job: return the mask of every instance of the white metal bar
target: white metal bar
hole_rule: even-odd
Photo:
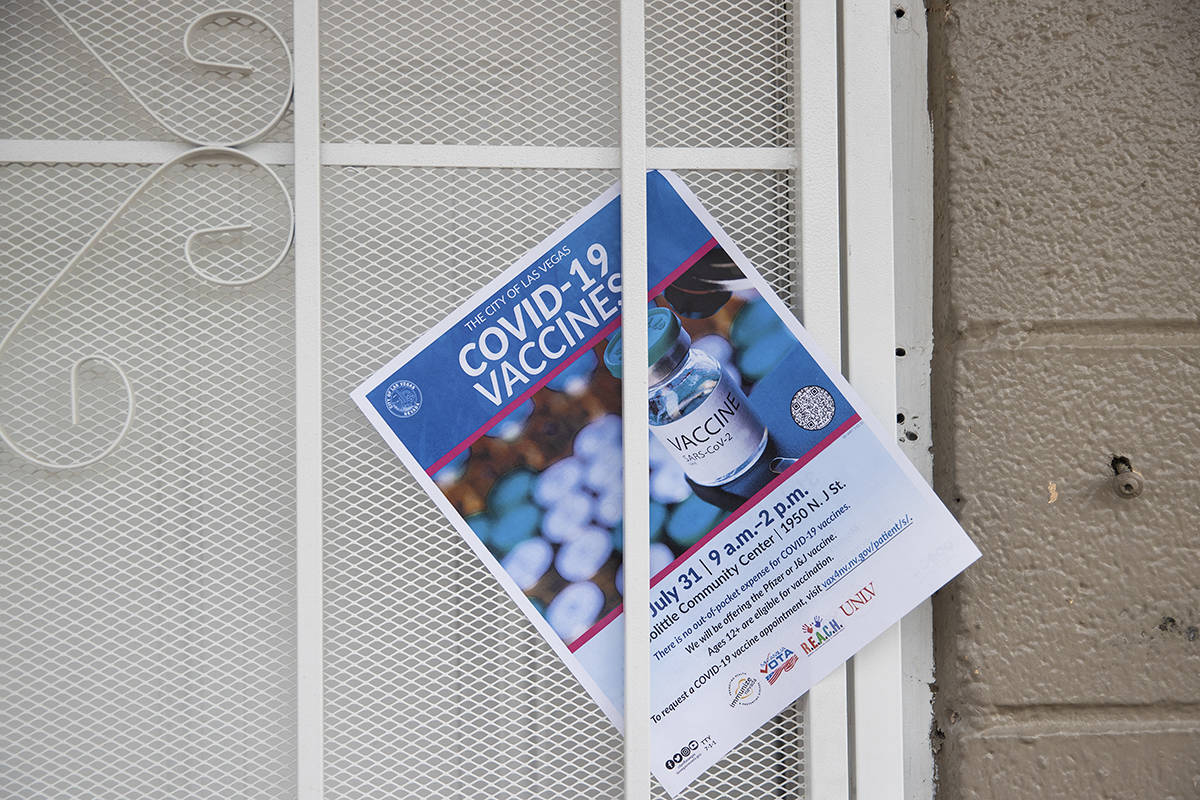
[[[614,169],[619,167],[620,149],[613,147],[578,147],[418,145],[363,143],[328,143],[323,146],[323,157],[326,164],[334,165],[373,166],[487,168],[547,168]]]
[[[811,688],[805,697],[805,775],[808,800],[844,800],[849,797],[850,788],[849,741],[847,691],[847,667],[843,664]]]
[[[296,222],[295,253],[296,340],[297,532],[297,714],[298,800],[323,800],[323,722],[322,492],[321,255],[321,154],[319,0],[293,0],[295,70],[294,109]]]
[[[841,349],[841,230],[840,226],[838,69],[837,58],[837,0],[812,0],[798,4],[797,77],[797,131],[796,166],[797,207],[799,216],[797,249],[800,255],[802,276],[800,290],[802,322],[825,351],[837,359]]]
[[[703,169],[726,170],[789,170],[794,167],[796,158],[794,148],[649,148],[646,155],[648,169]]]
[[[645,24],[643,0],[620,0],[620,83],[622,274],[622,333],[626,367],[622,379],[624,513],[624,569],[625,681],[624,800],[650,800],[650,692],[648,382],[648,364],[642,354],[648,351],[647,309],[646,138],[645,73]]]
[[[798,216],[796,249],[800,256],[799,292],[802,321],[825,351],[841,364],[841,260],[838,65],[838,10],[836,0],[808,0],[797,5],[796,78],[796,205]],[[810,800],[847,800],[850,791],[847,674],[843,665],[808,691],[805,700],[805,771],[807,795]]]
[[[618,168],[621,163],[621,149],[604,147],[575,147],[408,145],[329,143],[323,146],[324,163],[338,165],[383,166],[605,169]],[[667,169],[790,169],[793,157],[791,148],[646,148],[644,152],[647,167]]]
[[[842,34],[843,120],[843,146],[847,376],[876,416],[889,425],[896,412],[893,204],[892,191],[891,4],[890,0],[843,0]],[[851,661],[850,671],[853,790],[857,798],[876,800],[901,800],[904,796],[904,766],[901,640],[899,623],[874,640]]]
[[[927,38],[925,14],[908,12],[894,21],[892,38],[893,154],[894,177],[896,346],[904,348],[904,355],[896,360],[898,411],[906,415],[902,429],[898,430],[899,445],[929,483],[933,481],[930,427],[931,399],[930,366],[933,350],[932,304],[933,256],[932,133],[927,107]],[[904,429],[917,434],[915,441],[901,434]]]
[[[895,294],[897,346],[905,351],[896,358],[898,411],[905,414],[904,424],[897,427],[900,446],[928,482],[932,482],[930,373],[933,344],[932,316],[933,258],[933,142],[929,117],[927,70],[928,44],[926,17],[922,7],[900,2],[893,13],[891,42],[895,247]],[[903,618],[900,625],[901,643],[905,797],[909,800],[930,800],[934,791],[934,764],[929,742],[932,713],[930,685],[933,679],[932,603],[927,600]],[[910,439],[905,432],[912,432],[918,438]]]
[[[399,145],[368,143],[325,143],[320,146],[322,163],[329,166],[587,169],[617,169],[620,165],[620,149],[605,147],[563,147],[416,145]],[[70,140],[0,140],[0,162],[123,164],[160,164],[186,150],[188,145],[170,141]],[[648,148],[646,152],[647,168],[657,169],[788,170],[795,164],[795,151],[791,148]],[[240,149],[266,163],[281,165],[294,163],[294,147],[288,143],[254,143]]]
[[[160,165],[193,147],[177,141],[70,140],[0,140],[0,162],[95,164],[133,164]],[[294,149],[291,143],[254,143],[237,148],[267,164],[278,165],[294,163]]]

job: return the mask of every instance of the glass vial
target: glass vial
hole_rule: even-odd
[[[767,431],[749,404],[737,381],[708,353],[692,347],[690,337],[670,309],[655,307],[648,311],[649,343],[649,422],[651,431],[694,483],[704,486],[719,486],[735,480],[751,469],[764,451],[768,438]],[[621,335],[619,331],[610,341],[605,353],[605,364],[615,377],[621,378],[623,362]]]

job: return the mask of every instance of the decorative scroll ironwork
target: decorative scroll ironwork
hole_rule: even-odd
[[[291,100],[293,85],[293,64],[291,54],[281,33],[259,15],[245,10],[223,9],[202,13],[187,26],[182,37],[182,56],[203,70],[250,75],[255,69],[247,64],[201,59],[192,48],[197,31],[206,25],[223,20],[241,20],[262,26],[277,40],[287,59],[288,81],[286,93],[277,111],[267,124],[235,141],[215,142],[191,135],[155,112],[49,0],[44,0],[45,5],[157,123],[174,136],[196,146],[161,164],[129,195],[44,288],[0,340],[0,363],[17,333],[73,268],[77,267],[138,198],[167,171],[176,166],[202,161],[223,160],[252,165],[268,174],[285,199],[288,216],[286,237],[278,253],[265,268],[238,279],[223,278],[205,271],[193,258],[193,245],[202,237],[250,230],[253,226],[234,220],[224,225],[203,227],[188,231],[183,244],[183,258],[189,269],[202,280],[221,286],[245,286],[265,278],[282,262],[291,248],[294,232],[294,208],[286,187],[277,174],[259,159],[235,148],[257,140],[269,133],[282,119]],[[75,469],[96,464],[114,452],[127,435],[134,421],[135,389],[125,370],[108,354],[99,351],[74,359],[69,368],[69,395],[72,426],[80,423],[79,371],[86,364],[101,364],[113,369],[123,384],[125,395],[125,415],[117,435],[95,454],[89,457],[63,461],[39,457],[16,442],[0,420],[0,439],[14,453],[32,464],[51,470]]]

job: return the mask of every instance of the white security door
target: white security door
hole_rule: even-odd
[[[0,796],[31,800],[489,798],[548,800],[667,796],[640,778],[645,728],[631,727],[632,752],[351,403],[349,390],[616,180],[652,167],[676,170],[831,353],[882,419],[896,415],[898,370],[909,418],[927,418],[928,231],[923,21],[887,2],[688,0],[247,1],[234,9],[188,0],[117,3],[34,0],[0,6],[0,644]],[[928,797],[928,620],[918,614],[756,733],[685,795],[694,799]],[[626,496],[647,496],[644,472],[626,470]],[[630,686],[632,720],[646,696]],[[631,266],[640,251],[635,233],[625,248]],[[923,429],[911,450],[927,452]]]

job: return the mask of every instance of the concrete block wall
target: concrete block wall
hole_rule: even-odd
[[[983,559],[934,598],[936,685],[934,744],[941,798],[1179,798],[1200,798],[1200,2],[929,0],[931,105],[935,132],[935,485],[984,553]],[[1122,499],[1111,490],[1114,456],[1125,456],[1145,480],[1141,497]]]

